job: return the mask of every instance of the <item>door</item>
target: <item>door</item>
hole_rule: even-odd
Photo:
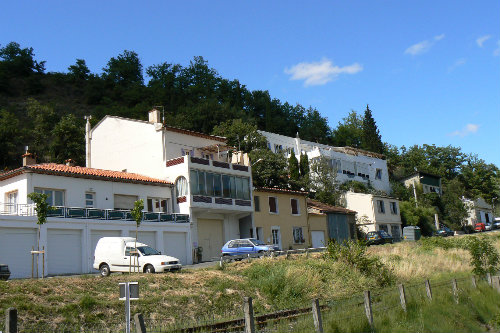
[[[312,247],[315,248],[324,247],[326,246],[325,239],[325,235],[324,231],[311,231]]]
[[[163,254],[177,258],[184,265],[188,264],[187,259],[187,234],[184,232],[165,232],[163,237],[164,241],[164,250]]]
[[[276,226],[271,227],[272,244],[282,250],[281,241],[280,227]]]
[[[219,258],[221,254],[221,250],[224,244],[223,241],[223,220],[203,219],[198,219],[197,223],[198,231],[198,244],[202,249],[202,261],[207,261],[211,260],[215,258]]]
[[[47,249],[46,253],[47,269],[48,274],[54,275],[65,274],[77,274],[82,273],[82,258],[84,258],[82,250],[82,230],[62,229],[49,229],[47,235]]]
[[[11,272],[11,278],[20,278],[31,277],[32,256],[30,252],[34,246],[36,250],[37,238],[37,229],[27,228],[0,228],[0,263],[8,265]],[[40,256],[40,267],[41,267],[42,256]],[[42,272],[40,268],[39,273],[40,277]]]

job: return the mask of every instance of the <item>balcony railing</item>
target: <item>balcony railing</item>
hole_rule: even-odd
[[[166,166],[169,167],[184,163],[185,159],[183,158],[187,157],[189,162],[191,163],[204,165],[211,166],[219,168],[227,169],[231,169],[239,171],[249,172],[249,167],[244,165],[237,164],[233,164],[226,162],[208,159],[192,156],[186,155],[188,156],[183,156],[166,161]]]
[[[110,220],[133,221],[130,210],[103,209],[74,207],[57,206],[53,206],[51,211],[47,215],[48,217],[67,218],[89,219],[104,220]],[[157,212],[151,212],[143,211],[143,222],[159,222],[182,223],[189,223],[189,215],[184,214]],[[0,215],[34,216],[36,216],[35,208],[35,204],[20,204],[0,203]]]

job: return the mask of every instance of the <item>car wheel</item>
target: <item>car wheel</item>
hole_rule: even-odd
[[[99,271],[100,269],[100,274],[102,277],[106,277],[110,275],[110,269],[108,265],[106,264],[104,264],[100,266]]]
[[[144,268],[144,272],[147,273],[155,273],[155,270],[153,266],[149,264]]]

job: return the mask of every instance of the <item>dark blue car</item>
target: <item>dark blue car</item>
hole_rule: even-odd
[[[222,247],[221,252],[221,256],[241,255],[270,252],[274,250],[273,246],[267,245],[261,241],[253,238],[248,238],[246,239],[237,239],[229,241]]]

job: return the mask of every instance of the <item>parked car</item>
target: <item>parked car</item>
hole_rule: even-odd
[[[9,269],[8,265],[4,264],[0,264],[0,280],[8,280],[11,274],[10,270]]]
[[[485,231],[491,231],[492,229],[492,224],[490,223],[485,223]]]
[[[487,229],[485,229],[485,224],[483,223],[476,223],[474,227],[474,231],[477,232],[483,232]]]
[[[446,237],[455,235],[454,234],[454,231],[445,226],[444,226],[435,232],[436,236]]]
[[[221,256],[241,255],[259,253],[264,253],[276,250],[273,245],[267,245],[263,242],[259,240],[252,238],[245,239],[237,239],[228,241],[221,249]]]
[[[495,218],[494,222],[493,223],[493,228],[496,229],[500,229],[500,218]]]
[[[368,245],[372,245],[389,243],[393,243],[393,237],[383,230],[379,230],[377,231],[372,231],[367,233],[365,238],[367,246]]]
[[[104,237],[98,240],[95,251],[93,267],[101,272],[101,276],[109,276],[111,272],[129,272],[131,262],[134,267],[130,269],[146,273],[150,273],[180,270],[182,266],[178,258],[165,255],[155,249],[144,243],[136,242],[135,238],[129,237]],[[134,263],[134,259],[137,259],[135,266]]]

